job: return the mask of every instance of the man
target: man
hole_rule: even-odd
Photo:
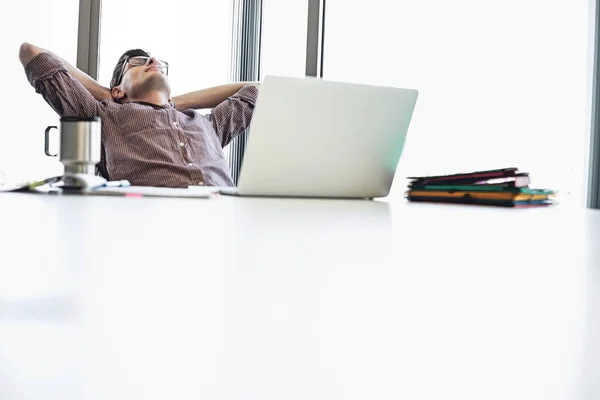
[[[129,180],[132,185],[145,186],[187,187],[191,185],[233,186],[230,171],[222,149],[237,135],[244,131],[250,123],[258,93],[258,84],[236,83],[193,92],[171,98],[171,91],[167,75],[168,64],[139,49],[129,50],[122,55],[114,70],[110,88],[105,88],[80,70],[48,51],[25,42],[20,49],[19,56],[31,85],[60,116],[100,117],[102,125],[102,160],[98,165],[98,172],[109,180]],[[211,113],[205,116],[193,110],[211,108]]]

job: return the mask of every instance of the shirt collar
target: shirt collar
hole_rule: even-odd
[[[161,109],[168,108],[170,107],[175,108],[174,102],[170,101],[166,104],[162,106],[147,102],[143,101],[130,101],[129,103],[139,104],[153,107],[155,109]]]

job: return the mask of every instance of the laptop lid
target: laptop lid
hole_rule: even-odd
[[[418,95],[416,90],[335,82],[312,78],[299,78],[268,76],[264,79],[256,104],[238,185],[238,194],[243,195],[253,195],[362,198],[367,197],[383,197],[388,195],[403,147]]]

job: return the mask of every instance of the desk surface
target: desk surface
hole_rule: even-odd
[[[0,207],[0,400],[61,399],[412,399],[510,400],[599,399],[600,391],[600,245],[600,212],[557,208],[520,210],[462,206],[355,201],[295,200],[218,197],[214,199],[151,199],[1,194]]]

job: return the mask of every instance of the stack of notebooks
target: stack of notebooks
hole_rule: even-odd
[[[409,177],[410,182],[406,197],[409,201],[454,203],[501,206],[508,207],[527,207],[546,206],[554,203],[553,199],[555,194],[554,190],[544,189],[533,189],[529,187],[531,181],[528,173],[520,171],[516,168],[506,168],[494,170],[480,171],[447,175],[416,177]]]

